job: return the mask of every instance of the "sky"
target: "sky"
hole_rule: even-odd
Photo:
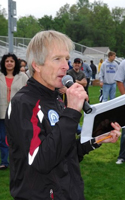
[[[70,6],[77,3],[77,0],[13,0],[16,1],[17,13],[17,18],[25,16],[32,15],[37,18],[41,18],[45,15],[49,15],[48,16],[52,15],[52,17],[54,17],[56,16],[56,12],[58,12],[60,8],[66,4],[66,3],[70,4]],[[117,7],[125,8],[125,0],[99,0],[107,4],[110,10],[111,9]],[[10,0],[0,0],[1,9],[5,8],[5,9],[8,14],[8,1]],[[89,0],[90,3],[92,3],[95,1],[93,0]]]

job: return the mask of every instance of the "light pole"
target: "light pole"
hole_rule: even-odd
[[[9,52],[12,53],[13,53],[13,32],[16,32],[17,30],[17,19],[13,16],[16,16],[16,2],[11,0],[8,0],[8,32],[9,46]]]

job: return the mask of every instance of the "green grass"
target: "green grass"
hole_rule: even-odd
[[[82,176],[84,180],[85,184],[85,189],[84,193],[85,193],[86,200],[90,200],[94,199],[99,200],[125,200],[124,191],[125,176],[124,173],[125,169],[125,165],[116,165],[115,163],[118,155],[119,149],[119,140],[117,143],[113,144],[104,144],[99,148],[85,156],[83,161],[80,164]]]
[[[125,164],[121,165],[116,165],[115,163],[117,159],[119,153],[120,141],[120,137],[119,140],[114,144],[104,144],[99,148],[91,152],[87,155],[85,155],[83,160],[80,164],[81,171],[82,177],[84,181],[84,191],[86,199],[87,200],[91,200],[95,199],[98,200],[125,200],[124,189],[125,177],[124,173],[125,171]],[[99,91],[100,87],[98,86],[90,86],[89,89],[90,103],[92,104],[99,103],[98,96],[99,98]],[[117,87],[116,96],[117,96],[121,95]]]
[[[84,191],[86,199],[87,200],[95,200],[93,199],[100,200],[125,200],[124,184],[125,182],[125,164],[121,165],[116,165],[115,163],[117,159],[118,153],[119,155],[120,137],[117,143],[113,144],[104,144],[99,148],[91,152],[87,155],[85,155],[83,160],[80,164],[81,171],[82,177],[84,181]],[[9,169],[8,169],[4,171],[0,171],[0,200],[12,200],[14,199],[10,196],[9,189]],[[92,104],[99,103],[98,96],[99,98],[99,91],[100,87],[98,86],[90,86],[89,89],[90,103]],[[117,96],[121,95],[120,94],[117,88]],[[81,124],[83,120],[83,118],[82,117],[81,120]]]

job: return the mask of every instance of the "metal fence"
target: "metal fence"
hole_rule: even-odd
[[[29,43],[31,39],[32,38],[25,38],[17,37],[13,37],[13,44],[14,46],[18,46],[19,43],[25,46],[27,46]],[[8,36],[0,36],[0,40],[5,42],[8,43]]]
[[[26,50],[27,46],[29,43],[31,39],[32,38],[27,38],[13,37],[13,51],[17,56],[17,57],[22,59],[26,59]],[[0,59],[2,56],[3,55],[9,52],[9,46],[8,37],[6,36],[0,36]]]
[[[75,49],[72,53],[71,51],[70,58],[71,62],[73,62],[74,58],[78,57],[82,59],[82,60],[86,60],[87,63],[90,63],[90,60],[93,60],[94,64],[98,65],[99,61],[102,57],[103,60],[105,57],[105,56],[104,52],[99,51],[95,49],[88,47],[87,46],[76,43],[74,43],[75,45]],[[32,38],[25,38],[17,37],[13,37],[13,41],[14,53],[19,57],[23,59],[25,59],[26,55],[26,50],[27,46],[29,43],[31,39]],[[8,36],[0,36],[0,58],[5,52],[6,54],[9,50],[8,40]],[[86,56],[84,53],[87,48],[88,52],[88,53]],[[93,54],[89,53],[89,52],[93,50],[94,53]]]

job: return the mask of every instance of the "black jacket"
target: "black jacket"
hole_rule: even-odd
[[[84,200],[83,189],[83,181],[81,177],[79,165],[79,160],[82,160],[84,154],[88,153],[89,151],[94,149],[89,142],[80,145],[80,141],[75,139],[75,135],[81,114],[75,110],[68,108],[64,108],[63,102],[57,95],[56,91],[52,91],[42,85],[32,78],[28,80],[27,86],[23,87],[14,97],[9,105],[6,115],[5,121],[7,133],[7,138],[9,146],[10,170],[10,191],[15,200],[49,200],[54,198],[54,200]]]

